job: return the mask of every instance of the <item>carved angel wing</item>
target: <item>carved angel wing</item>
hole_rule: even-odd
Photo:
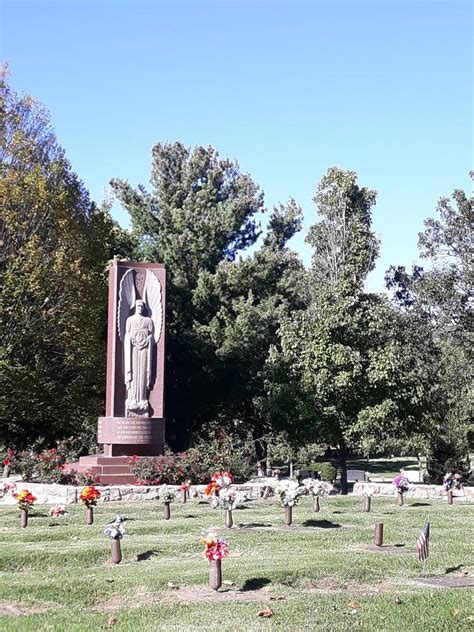
[[[126,320],[135,304],[136,295],[134,277],[134,269],[129,269],[123,276],[120,282],[117,318],[118,333],[121,341],[123,342],[125,335]]]
[[[155,343],[157,343],[161,335],[163,319],[162,294],[162,290],[160,282],[153,272],[147,269],[144,290],[144,299],[147,306],[154,325],[154,337]]]

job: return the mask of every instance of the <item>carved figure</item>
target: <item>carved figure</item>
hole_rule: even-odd
[[[135,271],[131,269],[123,275],[120,285],[118,311],[118,324],[119,336],[124,346],[124,380],[127,391],[125,403],[125,416],[149,416],[149,393],[154,377],[153,373],[154,361],[154,348],[161,335],[162,321],[161,286],[158,279],[151,271],[147,270],[145,278],[140,277],[138,284],[142,291],[143,299],[136,299]],[[129,314],[134,307],[136,312]]]

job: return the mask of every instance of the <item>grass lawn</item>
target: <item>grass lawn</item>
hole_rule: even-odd
[[[396,507],[392,499],[373,499],[373,512],[367,515],[361,511],[362,498],[335,496],[322,501],[320,514],[312,513],[310,499],[304,498],[295,510],[293,527],[283,527],[283,512],[273,500],[248,502],[246,508],[234,512],[235,527],[231,530],[223,528],[223,514],[201,502],[173,503],[171,521],[163,521],[161,505],[155,502],[102,504],[95,509],[95,524],[89,527],[83,523],[84,508],[73,505],[70,519],[50,519],[45,505],[33,508],[27,529],[19,530],[17,509],[13,507],[0,508],[0,612],[12,612],[0,618],[0,630],[126,630],[207,631],[286,630],[443,631],[472,630],[474,626],[473,588],[444,589],[416,586],[413,582],[422,572],[413,547],[428,514],[431,519],[431,553],[427,575],[458,579],[461,572],[469,571],[468,579],[474,575],[474,506],[459,502],[450,508],[446,503],[409,500],[403,508]],[[201,554],[200,538],[210,526],[218,526],[230,545],[231,556],[223,561],[224,584],[219,595],[207,590],[207,563]],[[110,542],[102,533],[104,524],[112,519],[117,512],[127,517],[127,535],[122,544],[123,562],[115,567],[108,562]],[[385,523],[385,544],[406,545],[381,552],[367,550],[373,542],[374,522]],[[258,612],[269,608],[274,612],[271,618],[258,617]]]

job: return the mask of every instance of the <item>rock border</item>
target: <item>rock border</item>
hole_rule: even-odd
[[[38,504],[62,504],[66,505],[78,503],[81,486],[33,483],[24,482],[15,477],[0,478],[0,505],[15,505],[16,501],[11,493],[2,491],[5,483],[15,483],[17,491],[28,489],[36,496]],[[129,485],[113,485],[103,486],[97,485],[102,493],[98,503],[117,502],[139,502],[157,499],[160,486]],[[352,495],[362,497],[367,490],[375,497],[395,497],[396,491],[391,483],[383,483],[358,482],[354,484]],[[416,484],[406,494],[407,498],[446,501],[446,493],[442,485],[430,485]],[[247,483],[232,486],[251,499],[260,499],[269,482],[263,478],[261,482],[251,481]],[[474,502],[474,487],[467,487],[454,493],[455,503],[460,501]],[[192,485],[190,489],[190,497],[204,498],[205,485]],[[168,486],[177,491],[180,486]]]

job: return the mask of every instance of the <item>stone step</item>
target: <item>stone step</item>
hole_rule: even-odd
[[[94,465],[126,465],[130,457],[126,456],[114,457],[110,457],[102,455],[87,455],[89,456],[80,457],[79,462],[81,466]]]
[[[130,469],[128,465],[101,465],[99,467],[103,475],[104,474],[130,474]]]
[[[99,485],[122,485],[133,484],[135,481],[135,476],[131,474],[104,474],[100,476],[100,481]]]

